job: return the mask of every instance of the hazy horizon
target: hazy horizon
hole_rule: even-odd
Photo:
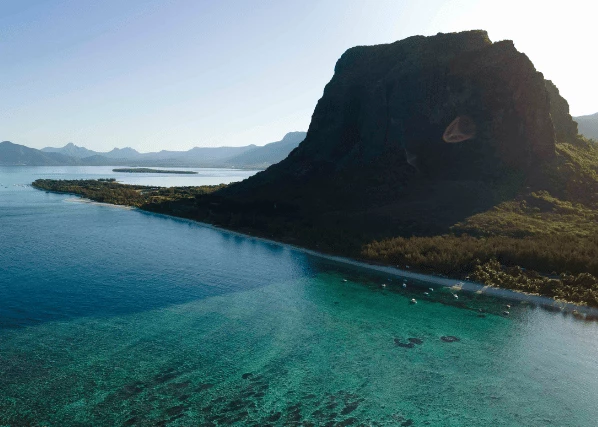
[[[164,149],[164,148],[153,151],[145,151],[135,150],[142,154],[146,153],[164,151],[175,151],[177,152],[181,151],[183,152],[188,151],[194,148],[216,148],[237,147],[253,145],[258,146],[264,146],[271,143],[277,142],[281,142],[284,137],[285,136],[290,133],[307,132],[306,130],[304,131],[293,130],[286,133],[278,138],[277,140],[273,141],[266,142],[262,144],[248,144],[235,146],[223,144],[223,145],[207,146],[203,147],[201,146],[194,146],[187,149],[177,150]],[[71,144],[75,145],[76,147],[90,149],[82,145],[79,145],[71,141],[67,143],[62,145],[41,147],[41,149],[48,148],[63,148],[68,145]],[[122,150],[122,149],[135,148],[127,146],[120,147],[113,147],[109,149],[99,150],[92,150],[100,153],[104,153],[119,149]],[[14,143],[14,141],[8,141]]]
[[[122,2],[113,0],[102,2],[63,0],[7,0],[0,5],[0,54],[4,60],[0,75],[3,102],[0,108],[0,139],[35,148],[61,147],[70,142],[99,152],[128,146],[142,152],[166,150],[184,151],[195,147],[261,145],[281,139],[288,131],[307,131],[315,105],[333,74],[335,62],[351,46],[390,43],[410,36],[479,29],[487,30],[492,40],[514,39],[516,48],[528,55],[538,70],[554,82],[569,102],[574,117],[598,112],[598,89],[590,64],[584,66],[583,59],[592,53],[593,19],[581,1],[571,1],[555,6],[544,3],[507,1],[489,5],[479,0],[434,0],[421,5],[407,1],[380,0],[375,2],[341,1],[262,2],[236,1],[213,2],[184,0],[165,2],[155,0]]]

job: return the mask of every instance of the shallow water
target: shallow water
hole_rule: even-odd
[[[286,247],[220,231],[191,222],[99,204],[69,203],[74,197],[40,192],[24,185],[39,177],[72,178],[116,176],[93,168],[0,168],[0,425],[88,426],[93,425],[302,425],[561,426],[595,426],[598,415],[598,325],[526,305],[462,292],[457,301],[448,290],[437,289],[424,296],[430,284],[410,282],[405,290],[398,280],[323,260]],[[176,177],[150,176],[147,185],[170,185]],[[225,181],[239,179],[237,175],[221,171],[208,173]],[[501,315],[506,303],[513,304],[509,318]],[[443,342],[442,336],[457,336],[458,342]],[[409,337],[420,340],[409,346]]]

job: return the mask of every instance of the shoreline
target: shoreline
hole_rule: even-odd
[[[385,265],[375,264],[347,257],[329,254],[287,243],[259,236],[225,228],[208,223],[168,214],[155,212],[131,206],[123,206],[110,203],[98,202],[73,193],[59,192],[52,193],[71,195],[83,202],[112,207],[125,207],[129,210],[136,210],[142,213],[183,221],[222,232],[256,240],[265,243],[273,244],[343,265],[348,265],[397,277],[417,280],[444,287],[450,288],[456,291],[464,291],[509,300],[530,303],[534,305],[577,315],[586,315],[598,318],[598,308],[557,300],[544,296],[519,292],[513,290],[485,285],[475,282],[436,276],[428,274],[415,272]]]
[[[485,285],[475,282],[448,278],[405,270],[396,267],[374,264],[347,257],[328,254],[303,247],[229,229],[203,222],[168,214],[158,213],[137,208],[132,209],[147,214],[159,216],[195,224],[213,230],[256,240],[260,242],[272,244],[340,264],[347,265],[386,274],[391,276],[421,281],[455,290],[468,292],[521,302],[526,302],[539,306],[546,307],[573,314],[578,313],[598,317],[598,308],[583,305],[579,305],[569,302],[556,300],[552,298],[544,296],[519,292],[513,290]],[[103,205],[116,206],[108,203],[102,203]]]
[[[133,210],[138,209],[132,206],[122,205],[113,205],[113,204],[94,201],[90,199],[75,196],[75,197],[65,199],[64,201],[68,203],[79,203],[104,206],[109,206],[123,209],[128,210]],[[71,194],[69,193],[58,193],[61,194]]]

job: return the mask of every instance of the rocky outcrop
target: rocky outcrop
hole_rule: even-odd
[[[527,171],[555,156],[556,127],[559,135],[573,136],[575,129],[564,100],[524,54],[517,51],[511,41],[491,42],[483,30],[428,37],[417,36],[386,45],[354,47],[345,52],[337,62],[334,73],[315,109],[306,139],[282,162],[243,182],[232,186],[223,193],[239,199],[285,200],[297,204],[346,202],[359,193],[390,200],[404,197],[406,183],[417,177],[438,182],[459,180],[496,181],[506,169]]]
[[[567,101],[561,96],[558,89],[551,80],[546,80],[545,84],[550,101],[551,107],[550,111],[556,135],[557,141],[562,142],[570,141],[578,136],[578,124],[575,122],[570,114],[569,105]]]

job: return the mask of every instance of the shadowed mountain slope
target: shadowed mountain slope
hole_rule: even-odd
[[[236,203],[256,203],[285,205],[289,211],[310,212],[321,220],[329,216],[332,222],[369,225],[386,233],[425,233],[436,232],[477,211],[486,209],[512,194],[538,167],[554,158],[557,139],[572,140],[577,136],[577,128],[568,112],[568,105],[551,82],[547,82],[523,53],[518,52],[511,41],[492,43],[485,31],[470,31],[429,37],[417,36],[386,45],[354,47],[345,52],[337,62],[334,73],[315,109],[306,138],[285,160],[242,182],[235,184],[220,192],[223,197]]]
[[[511,41],[492,43],[484,30],[431,36],[416,36],[390,44],[352,47],[337,61],[334,74],[317,105],[305,140],[283,160],[251,178],[221,191],[220,196],[235,203],[243,203],[285,206],[289,211],[312,212],[320,217],[338,212],[345,218],[358,211],[374,218],[376,212],[386,212],[375,224],[391,224],[425,233],[432,223],[445,227],[464,216],[489,207],[516,192],[519,185],[533,177],[538,167],[554,158],[556,141],[571,141],[577,136],[577,126],[569,114],[569,107],[552,82],[546,81],[524,54],[517,51]],[[220,150],[228,148],[197,148],[185,153],[167,152],[145,154],[147,161],[128,161],[133,165],[179,165],[196,162],[194,152],[206,151],[201,157],[203,165],[225,164],[244,167],[263,160],[265,151],[288,145],[286,136],[281,142],[263,147],[243,147],[243,152],[221,157],[208,155],[206,150]]]

